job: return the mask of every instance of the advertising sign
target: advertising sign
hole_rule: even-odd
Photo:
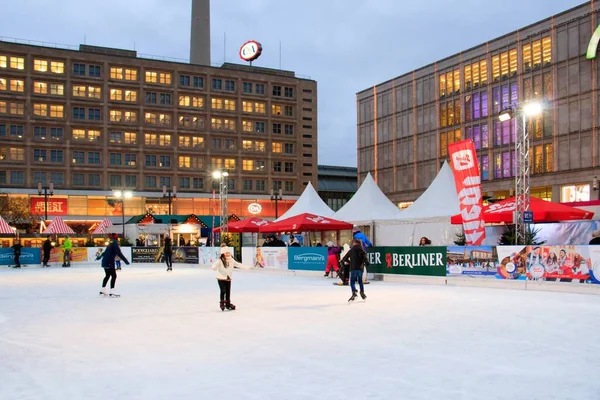
[[[446,256],[447,248],[435,246],[422,246],[418,247],[374,247],[367,249],[370,265],[367,269],[369,273],[376,273],[435,276],[446,276]]]
[[[47,201],[47,205],[48,209],[47,214],[50,216],[66,216],[68,209],[68,203],[66,198],[57,198],[49,197]],[[45,215],[45,202],[43,197],[31,197],[30,202],[30,208],[31,214],[38,215]]]
[[[132,247],[132,263],[157,263],[161,262],[162,254],[162,247]]]
[[[486,236],[485,231],[485,223],[482,214],[483,205],[482,198],[480,173],[474,143],[470,140],[465,140],[448,145],[448,152],[452,162],[452,168],[454,176],[456,189],[459,201],[460,211],[463,221],[463,227],[467,245],[482,245]]]
[[[22,247],[19,261],[22,266],[26,265],[39,264],[41,263],[41,248],[30,248]],[[0,248],[0,265],[14,265],[14,253],[12,248]]]
[[[246,61],[250,62],[256,59],[261,55],[262,51],[262,45],[256,41],[250,40],[242,45],[239,51],[240,58]]]
[[[288,269],[295,270],[325,271],[327,260],[327,247],[288,247]]]
[[[71,247],[71,263],[80,262],[88,262],[88,251],[86,247]],[[51,250],[49,262],[60,262],[60,263],[64,262],[64,248],[56,247]]]
[[[481,276],[492,276],[496,275],[496,269],[498,258],[496,252],[496,248],[493,246],[449,246],[447,249],[447,263],[446,268],[448,276],[458,276],[462,275]]]
[[[199,264],[199,256],[198,247],[187,246],[185,247],[173,247],[172,262],[174,263]],[[161,257],[161,261],[164,261],[164,257]]]
[[[262,247],[242,247],[242,264],[258,268],[283,269],[288,269],[288,247]]]

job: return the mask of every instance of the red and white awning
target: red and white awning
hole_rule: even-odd
[[[0,234],[15,234],[15,230],[0,216]]]
[[[105,218],[94,230],[92,233],[93,234],[105,234],[105,228],[106,228],[113,225],[111,221],[107,218]]]
[[[48,227],[44,230],[43,234],[75,234],[75,232],[59,217],[55,217]]]

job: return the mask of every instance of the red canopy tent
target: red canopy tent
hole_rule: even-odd
[[[272,224],[268,221],[255,217],[251,217],[245,219],[229,223],[227,226],[228,231],[231,233],[238,233],[245,232],[258,233],[260,228]],[[216,227],[212,232],[219,232],[222,227]]]
[[[301,232],[320,231],[349,230],[353,228],[353,224],[348,223],[329,218],[307,213],[304,213],[261,227],[258,232]]]
[[[530,197],[530,209],[533,213],[533,220],[535,223],[546,222],[552,222],[574,220],[592,219],[594,213],[584,210],[557,203],[548,202],[538,198]],[[483,207],[482,215],[486,223],[513,223],[515,208],[515,198],[513,197]],[[463,221],[460,213],[451,217],[451,224],[462,224]]]

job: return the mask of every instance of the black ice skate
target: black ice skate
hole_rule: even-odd
[[[232,310],[232,311],[236,309],[236,306],[230,302],[226,302],[226,307],[228,310]]]
[[[367,297],[365,293],[364,292],[360,292],[360,295],[363,300],[365,300]]]
[[[355,292],[353,292],[351,297],[350,297],[348,301],[349,303],[354,301],[356,299],[357,295],[357,293]]]
[[[329,272],[326,272],[324,275],[324,277],[329,277]]]
[[[109,297],[113,297],[117,298],[120,297],[120,294],[117,294],[114,289],[110,289],[109,296]]]
[[[225,301],[220,301],[220,307],[223,312],[225,309]]]

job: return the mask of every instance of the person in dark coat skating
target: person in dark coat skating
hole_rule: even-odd
[[[48,263],[49,261],[52,248],[51,235],[48,235],[46,240],[43,244],[43,257],[42,266],[45,267],[49,267]]]
[[[167,271],[172,271],[172,241],[170,237],[166,236],[164,240],[164,243],[163,254],[167,268],[166,272]]]
[[[19,239],[16,239],[14,244],[12,247],[14,256],[14,260],[15,264],[14,268],[21,268],[20,260],[21,250],[23,246],[20,243]]]
[[[113,233],[111,241],[103,253],[98,256],[96,260],[102,259],[102,266],[105,271],[105,276],[102,283],[102,287],[100,291],[100,295],[107,295],[106,288],[109,278],[111,279],[109,296],[113,297],[119,297],[120,295],[116,294],[114,290],[117,276],[115,268],[115,259],[117,256],[129,266],[129,262],[127,259],[122,253],[118,243],[118,235],[114,234]]]
[[[357,293],[355,285],[357,279],[358,280],[360,289],[360,295],[362,299],[366,299],[366,296],[364,292],[364,286],[362,277],[363,275],[363,267],[369,265],[367,254],[363,248],[361,239],[354,239],[352,248],[345,255],[341,261],[343,263],[349,259],[350,261],[350,283],[352,292],[352,296],[348,301],[352,301],[357,297]]]

